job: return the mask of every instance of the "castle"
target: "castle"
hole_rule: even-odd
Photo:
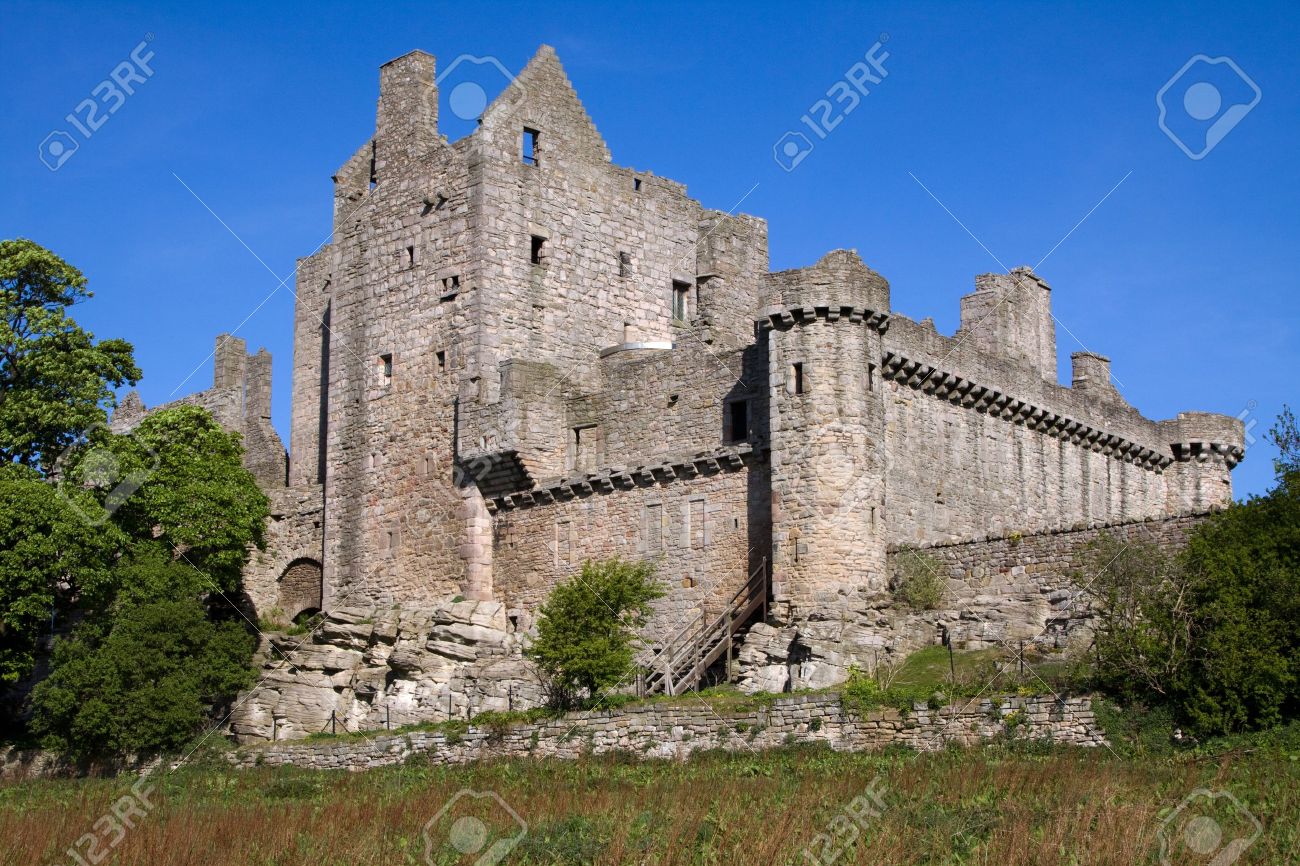
[[[901,549],[927,547],[953,555],[952,588],[964,603],[942,626],[971,643],[1049,632],[1068,621],[1068,571],[1051,548],[1098,527],[1172,533],[1231,499],[1230,470],[1243,455],[1243,425],[1228,416],[1189,412],[1167,421],[1148,421],[1112,387],[1107,357],[1076,352],[1069,387],[1059,384],[1050,286],[1027,268],[976,277],[954,336],[891,313],[889,284],[853,251],[835,250],[810,267],[769,273],[765,221],[704,208],[677,182],[616,165],[550,47],[543,47],[485,112],[475,132],[451,144],[439,134],[434,57],[418,50],[381,66],[376,129],[335,174],[333,240],[297,265],[289,455],[269,424],[270,357],[229,336],[218,338],[214,389],[192,397],[245,436],[249,465],[273,501],[269,548],[248,563],[245,589],[261,615],[357,608],[425,608],[456,598],[498,605],[510,629],[524,630],[550,588],[594,557],[653,558],[668,589],[651,626],[671,657],[671,638],[725,617],[728,660],[751,634],[748,662],[757,688],[832,683],[879,649],[917,646],[937,640],[936,620],[896,610],[889,603],[890,560]],[[667,679],[698,678],[699,649]],[[114,422],[127,427],[144,409],[129,401]]]

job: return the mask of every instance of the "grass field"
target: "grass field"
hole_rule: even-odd
[[[1151,755],[1024,745],[927,754],[841,754],[803,747],[759,754],[705,754],[685,763],[640,763],[625,757],[572,762],[516,760],[457,768],[432,768],[415,764],[352,774],[290,769],[231,771],[213,760],[152,778],[153,791],[134,796],[130,778],[30,782],[0,787],[0,856],[4,863],[79,863],[67,850],[88,834],[75,850],[83,861],[139,866],[169,864],[311,866],[425,863],[424,827],[431,819],[432,863],[490,863],[503,850],[502,863],[699,864],[835,863],[890,864],[1154,864],[1160,862],[1160,829],[1172,813],[1173,864],[1208,863],[1213,858],[1186,848],[1185,839],[1214,850],[1253,835],[1253,824],[1225,798],[1194,797],[1188,808],[1174,812],[1197,789],[1230,793],[1261,822],[1262,832],[1234,862],[1245,864],[1290,864],[1300,848],[1300,726],[1274,734],[1204,747],[1192,753]],[[449,840],[473,852],[463,858]]]

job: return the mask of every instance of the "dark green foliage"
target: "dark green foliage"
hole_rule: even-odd
[[[78,594],[103,594],[111,582],[111,558],[123,540],[112,527],[88,526],[51,485],[44,482],[35,472],[15,464],[0,465],[0,684],[14,682],[30,673],[37,639],[50,630],[52,617],[59,617]]]
[[[1300,515],[1300,437],[1292,413],[1285,409],[1269,436],[1279,448],[1277,485],[1272,491],[1212,516],[1193,534],[1182,556],[1172,560],[1148,545],[1103,538],[1093,548],[1092,601],[1100,617],[1096,645],[1099,684],[1128,704],[1150,703],[1202,737],[1272,727],[1300,715]]]
[[[1282,483],[1270,493],[1216,515],[1191,539],[1186,558],[1194,589],[1196,653],[1183,688],[1185,717],[1202,733],[1225,733],[1271,726],[1300,715],[1300,485]]]
[[[0,241],[0,463],[15,462],[50,469],[63,450],[87,430],[103,424],[106,419],[104,406],[113,404],[113,388],[140,379],[130,343],[114,339],[98,342],[65,313],[67,308],[91,296],[82,272],[28,239]]]
[[[100,430],[68,463],[61,488],[68,497],[82,499],[86,513],[111,512],[111,520],[139,544],[158,546],[172,556],[180,556],[204,576],[209,590],[232,591],[237,587],[249,544],[262,547],[268,503],[252,476],[242,465],[242,448],[238,434],[224,431],[206,410],[193,406],[181,406],[150,413],[130,435],[115,435]],[[111,499],[121,477],[135,478],[137,488],[119,502]]]
[[[650,602],[664,594],[654,579],[654,566],[648,562],[634,563],[615,558],[599,562],[585,562],[579,575],[556,586],[539,612],[537,638],[525,653],[536,662],[552,690],[552,703],[567,707],[581,691],[594,698],[606,689],[619,685],[630,676],[639,631],[645,624],[651,612]]]
[[[111,626],[89,625],[57,644],[53,674],[35,689],[33,729],[46,747],[81,758],[179,749],[203,728],[210,707],[224,703],[253,681],[248,661],[255,645],[254,637],[234,622],[212,622],[200,601],[190,598],[127,606],[115,616]]]
[[[946,568],[934,555],[903,548],[895,557],[895,575],[892,592],[896,601],[914,610],[920,611],[938,609],[947,591]]]

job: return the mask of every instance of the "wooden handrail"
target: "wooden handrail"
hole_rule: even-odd
[[[670,694],[678,694],[696,684],[703,673],[704,661],[716,655],[716,650],[724,642],[731,648],[733,635],[746,622],[756,601],[765,600],[767,592],[767,560],[765,556],[742,587],[729,599],[721,614],[709,622],[703,610],[663,644],[655,661],[655,669],[644,679],[647,693],[661,689]]]

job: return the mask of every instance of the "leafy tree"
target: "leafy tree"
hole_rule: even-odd
[[[1213,516],[1190,540],[1185,563],[1193,577],[1193,602],[1196,613],[1194,659],[1183,688],[1184,714],[1196,729],[1208,733],[1224,733],[1271,726],[1300,714],[1300,542],[1300,486],[1282,479],[1273,491]]]
[[[1104,534],[1083,549],[1083,568],[1073,578],[1089,599],[1096,620],[1095,633],[1098,681],[1113,694],[1144,700],[1154,695],[1169,701],[1180,686],[1191,657],[1194,614],[1188,577],[1180,563],[1153,544],[1140,541],[1123,542],[1109,534]]]
[[[1288,406],[1284,404],[1281,414],[1267,435],[1268,439],[1279,449],[1279,455],[1274,460],[1275,472],[1280,482],[1286,483],[1300,473],[1300,430],[1297,426],[1296,418]]]
[[[27,239],[0,241],[0,462],[15,462],[48,469],[67,446],[83,431],[105,423],[105,405],[114,405],[113,388],[140,379],[130,343],[117,339],[95,342],[92,334],[79,327],[67,314],[67,308],[91,296],[82,273],[50,251]]]
[[[45,747],[83,759],[115,754],[179,750],[201,730],[214,706],[223,706],[254,679],[248,663],[256,639],[235,621],[214,622],[197,598],[181,597],[127,605],[117,613],[111,625],[88,622],[69,639],[57,642],[52,675],[35,687],[32,729]]]
[[[96,508],[112,511],[112,520],[139,545],[158,545],[171,556],[180,556],[210,579],[209,589],[236,590],[250,546],[263,547],[269,504],[252,475],[243,467],[240,435],[223,430],[208,411],[196,406],[183,405],[150,413],[130,435],[114,435],[100,430],[69,465],[65,487],[73,488],[71,495],[93,496]],[[119,488],[130,492],[124,497],[114,498]]]
[[[540,609],[537,625],[538,637],[524,653],[536,662],[551,686],[553,703],[568,704],[580,690],[593,698],[624,681],[633,669],[634,652],[639,645],[638,631],[645,625],[652,611],[650,602],[664,595],[664,591],[654,580],[655,566],[646,562],[635,563],[615,558],[604,561],[584,563],[580,574],[556,586]]]
[[[103,593],[112,580],[111,561],[124,539],[111,527],[88,526],[55,488],[40,478],[34,471],[15,464],[0,465],[0,684],[11,684],[30,673],[38,638],[48,630],[56,609],[66,609],[77,595]]]

